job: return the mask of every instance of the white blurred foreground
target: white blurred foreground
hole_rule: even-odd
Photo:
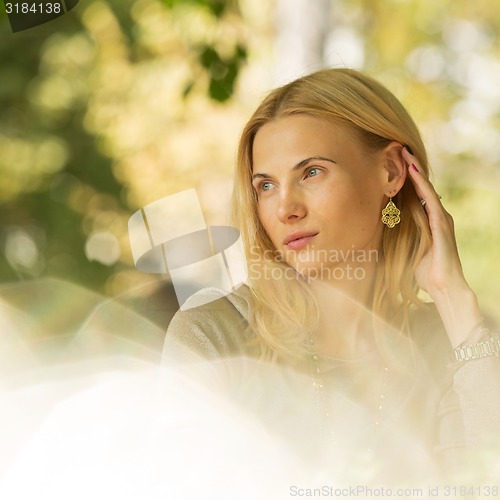
[[[296,466],[285,450],[256,419],[244,415],[236,407],[178,373],[160,367],[155,358],[152,337],[165,335],[160,328],[118,304],[105,304],[103,299],[71,285],[50,280],[2,288],[0,307],[1,336],[0,361],[2,377],[0,399],[0,498],[12,500],[106,499],[257,498],[279,498],[290,481]],[[24,304],[27,310],[23,311],[14,306]]]
[[[404,498],[410,495],[397,495],[398,471],[374,468],[372,457],[350,457],[333,451],[325,456],[315,456],[316,448],[307,449],[308,444],[316,440],[315,422],[301,419],[314,403],[291,392],[279,400],[265,399],[266,419],[258,418],[260,402],[251,400],[262,386],[274,393],[284,377],[296,377],[295,386],[310,382],[301,375],[282,372],[249,360],[236,360],[228,364],[200,364],[197,370],[175,370],[160,366],[158,348],[164,335],[162,328],[120,304],[106,302],[100,297],[68,284],[50,281],[1,288],[0,314],[1,344],[0,352],[1,380],[0,407],[0,499],[12,500],[217,499],[276,499],[306,496],[339,496],[334,489],[344,487],[342,495],[369,498],[380,495],[381,490],[358,489],[368,485],[391,491],[392,498]],[[403,484],[398,486],[422,488],[424,498],[428,497],[430,488],[438,484],[438,476],[429,457],[416,440],[393,429],[401,448],[389,450],[395,461],[416,463],[418,484]],[[471,457],[471,468],[462,483],[475,488],[493,486],[492,479],[499,476],[498,448],[492,446]],[[225,387],[217,383],[228,369],[234,371],[233,375],[258,374],[242,393],[239,402],[225,397]],[[352,426],[360,426],[361,418],[352,402],[346,401],[346,408],[352,408]]]

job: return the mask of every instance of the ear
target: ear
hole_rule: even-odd
[[[407,165],[402,155],[403,146],[399,142],[393,141],[383,149],[383,155],[384,167],[387,175],[385,185],[386,183],[386,195],[393,197],[400,191],[406,179],[407,171]]]

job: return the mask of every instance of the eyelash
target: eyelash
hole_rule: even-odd
[[[305,172],[304,179],[308,178],[315,177],[324,170],[319,167],[315,166],[311,166],[313,167],[308,167]],[[266,192],[269,190],[264,189],[263,186],[267,184],[271,185],[273,184],[269,181],[266,180],[259,182],[257,186],[256,187],[257,192]],[[317,174],[312,176],[308,175],[313,171],[317,171],[319,173]]]

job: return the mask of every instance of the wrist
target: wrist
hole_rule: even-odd
[[[476,297],[475,294],[463,277],[456,277],[453,282],[447,283],[446,287],[442,287],[436,288],[429,292],[429,293],[436,304],[443,302],[445,303],[450,302],[460,302],[469,299],[470,301],[472,296]]]
[[[483,335],[484,329],[484,322],[475,293],[468,286],[457,288],[446,293],[442,293],[433,298],[438,310],[453,348],[455,348],[466,343],[476,342]]]
[[[500,337],[497,333],[493,333],[483,327],[483,333],[481,338],[476,342],[466,345],[462,345],[454,349],[455,357],[458,362],[465,361],[491,356],[500,356]]]

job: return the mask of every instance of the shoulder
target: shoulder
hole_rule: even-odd
[[[168,328],[164,346],[164,358],[183,360],[189,358],[214,359],[248,354],[248,344],[255,336],[248,326],[248,315],[250,300],[250,293],[248,287],[243,286],[230,294],[215,288],[208,288],[200,291],[193,295],[174,316]]]

